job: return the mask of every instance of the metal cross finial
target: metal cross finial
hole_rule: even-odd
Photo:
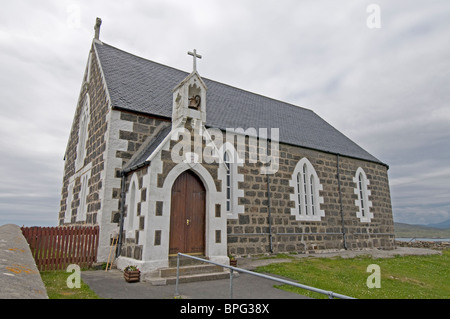
[[[193,57],[193,70],[195,73],[196,69],[196,58],[197,58],[201,59],[202,57],[201,55],[197,54],[196,49],[194,49],[193,52],[188,51],[188,55],[194,56]]]

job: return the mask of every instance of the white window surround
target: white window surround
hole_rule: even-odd
[[[125,229],[127,233],[127,238],[135,238],[135,232],[138,228],[137,207],[138,202],[139,204],[140,198],[140,193],[138,190],[138,178],[136,173],[134,173],[131,179],[129,189],[126,195],[126,199],[127,211],[126,217],[124,221]]]
[[[223,160],[227,168],[226,181],[226,210],[228,214],[231,210],[232,186],[232,182],[231,165],[233,165],[230,160],[230,155],[227,151],[226,153],[225,151]]]
[[[218,177],[223,180],[224,193],[225,197],[225,209],[227,213],[227,218],[232,219],[236,219],[240,213],[244,213],[244,206],[239,204],[239,197],[244,197],[244,191],[238,188],[239,182],[244,182],[244,175],[239,173],[238,172],[238,166],[243,166],[244,164],[243,160],[239,157],[238,153],[232,144],[228,142],[226,142],[218,149],[220,161],[222,163],[225,157],[225,153],[228,155],[229,163],[224,165],[228,168],[227,175],[223,176]],[[229,211],[227,208],[227,176],[228,174],[230,178],[230,184],[229,191],[230,189]]]
[[[79,196],[79,205],[77,211],[77,217],[76,221],[86,221],[87,209],[87,197],[89,194],[89,181],[91,173],[91,171],[90,170],[81,176],[81,181],[80,179],[81,186]]]
[[[320,221],[325,214],[324,210],[320,209],[320,204],[324,204],[324,199],[319,193],[323,188],[316,172],[314,168],[308,159],[304,157],[297,164],[292,175],[292,179],[290,181],[290,186],[294,188],[294,194],[291,194],[291,200],[295,202],[295,206],[291,210],[291,214],[295,216],[296,220],[309,221]]]
[[[84,161],[86,154],[86,144],[88,137],[88,126],[90,119],[90,99],[89,94],[86,94],[82,109],[80,114],[79,125],[78,140],[75,165],[75,170],[77,171],[83,167]]]
[[[68,195],[66,201],[66,209],[64,219],[64,223],[71,223],[72,209],[73,194],[74,182],[73,182],[69,184],[68,189]]]
[[[357,185],[353,192],[357,195],[357,199],[355,200],[355,204],[357,207],[356,215],[360,220],[362,222],[370,222],[374,216],[372,212],[370,212],[372,206],[372,202],[368,199],[372,192],[368,189],[368,185],[370,185],[370,182],[367,177],[363,169],[359,167],[356,172],[355,176],[352,181]]]
[[[86,76],[85,81],[89,83],[90,82],[91,72],[92,53],[92,51],[89,55],[87,65]]]

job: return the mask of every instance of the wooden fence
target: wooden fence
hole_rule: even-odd
[[[41,271],[50,270],[65,270],[69,264],[76,264],[83,268],[91,266],[96,261],[99,232],[98,226],[68,226],[70,227],[63,226],[61,227],[22,227],[22,232],[29,245],[38,269]]]

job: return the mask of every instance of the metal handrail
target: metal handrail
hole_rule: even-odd
[[[244,269],[227,265],[222,264],[208,260],[193,256],[181,253],[177,253],[177,267],[176,286],[175,297],[179,297],[179,276],[180,260],[180,256],[187,257],[196,260],[212,264],[230,269],[230,299],[234,298],[233,297],[233,272],[235,271],[248,274],[267,279],[290,285],[296,287],[308,290],[322,294],[328,295],[329,299],[337,298],[344,299],[355,299],[355,298],[325,290],[297,283],[267,275],[258,273]]]

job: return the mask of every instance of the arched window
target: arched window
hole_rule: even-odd
[[[365,204],[364,206],[365,198],[365,186],[366,186],[363,181],[364,180],[361,172],[358,176],[358,184],[360,200],[360,205],[362,217],[365,217]]]
[[[302,179],[302,183],[304,202],[300,204],[300,210],[303,210],[304,215],[308,215],[308,207],[309,209],[308,200],[308,191],[309,187],[308,187],[307,168],[305,163],[303,166],[302,173],[303,171]]]
[[[227,168],[226,177],[226,211],[230,213],[231,208],[232,192],[232,170],[230,158],[228,152],[224,152],[224,162]]]
[[[139,228],[138,207],[140,200],[140,196],[141,192],[139,190],[139,184],[137,175],[136,173],[131,176],[130,184],[126,196],[126,204],[127,208],[126,217],[124,221],[124,226],[127,233],[127,238],[135,238],[136,232]]]
[[[296,189],[297,195],[297,205],[298,211],[301,211],[302,201],[305,199],[303,198],[302,197],[302,192],[301,190],[303,186],[303,176],[301,172],[297,173],[297,185]]]
[[[310,197],[311,209],[311,213],[314,217],[315,213],[315,209],[314,190],[314,179],[313,175],[310,175],[310,181],[309,179],[310,187]]]
[[[296,216],[296,220],[305,220],[316,221],[321,220],[321,217],[325,215],[324,211],[320,209],[320,204],[323,203],[323,199],[318,192],[323,189],[317,174],[313,166],[306,158],[302,158],[294,169],[293,178],[290,182],[290,186],[294,186],[294,195],[291,195],[291,200],[295,201],[295,207],[291,209],[291,213]]]
[[[70,223],[71,221],[72,213],[72,209],[73,191],[74,185],[72,182],[68,187],[68,195],[66,201],[66,208],[64,220],[64,223]]]
[[[244,213],[244,205],[239,203],[239,198],[244,196],[244,190],[239,188],[239,183],[244,182],[244,174],[238,172],[239,166],[243,166],[244,162],[240,158],[238,153],[231,143],[225,142],[218,150],[220,165],[218,176],[222,183],[223,209],[226,213],[228,218],[233,219],[238,218],[238,214]]]
[[[88,171],[88,172],[81,176],[81,187],[79,195],[79,205],[77,211],[77,221],[86,221],[87,209],[87,197],[89,193],[88,190],[89,190],[89,186],[88,184],[90,176],[90,171]]]
[[[128,206],[127,212],[128,222],[128,229],[133,231],[134,227],[134,221],[136,213],[136,205],[135,201],[136,191],[136,185],[134,181],[131,184],[129,196],[130,200]]]
[[[370,183],[363,169],[360,166],[357,171],[353,180],[356,185],[354,192],[358,197],[355,201],[355,205],[357,206],[357,210],[356,214],[358,218],[359,218],[361,222],[370,222],[373,217],[373,213],[370,212],[370,208],[372,207],[372,202],[368,199],[371,193],[368,187]]]
[[[81,112],[79,122],[78,142],[77,147],[77,155],[75,165],[76,170],[78,170],[84,166],[84,161],[86,154],[86,144],[88,136],[88,126],[90,118],[90,101],[89,94],[86,95]]]

